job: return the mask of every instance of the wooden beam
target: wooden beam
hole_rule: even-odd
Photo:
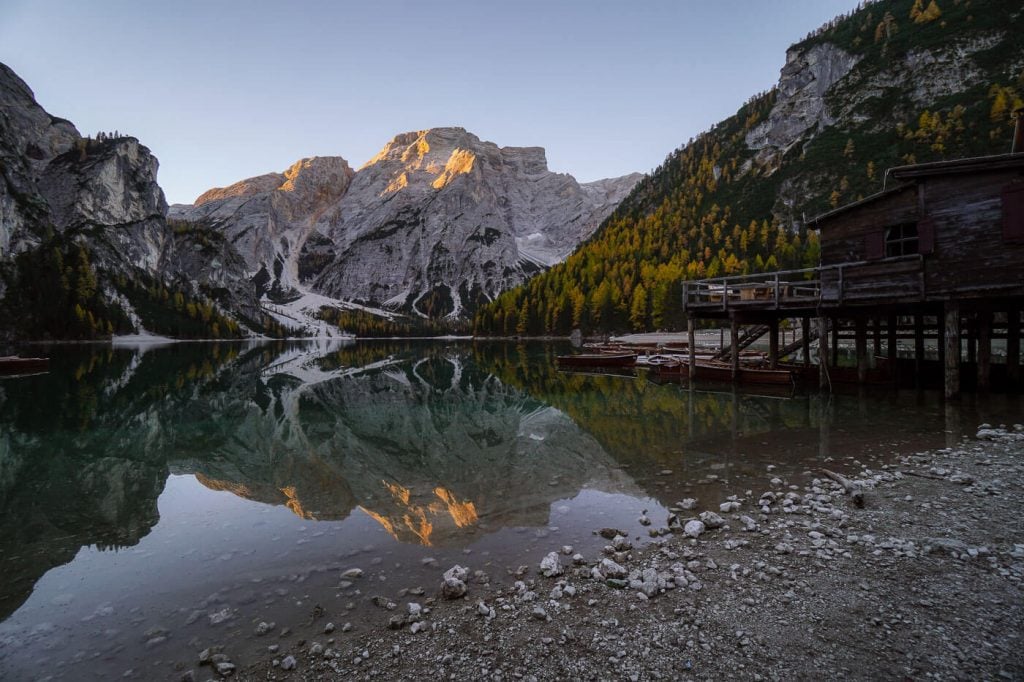
[[[739,377],[739,362],[740,352],[738,347],[739,343],[739,323],[734,316],[730,321],[731,361],[731,374],[733,382],[737,381]]]
[[[977,315],[977,388],[980,392],[990,389],[991,345],[991,329],[992,315],[990,311],[980,311]]]
[[[777,369],[778,365],[779,343],[778,335],[779,333],[779,321],[776,317],[769,321],[769,363],[771,369]]]
[[[819,388],[824,389],[829,386],[828,368],[829,350],[829,341],[828,318],[820,316],[817,321],[819,334],[818,336],[819,384]]]
[[[1020,388],[1020,358],[1021,336],[1021,309],[1012,306],[1007,315],[1007,350],[1006,357],[1008,379],[1012,388]]]
[[[691,381],[696,377],[695,356],[695,321],[691,315],[688,320],[687,326],[688,336],[688,377]]]
[[[810,318],[805,316],[801,319],[803,340],[802,346],[803,360],[803,366],[809,366],[810,360],[809,356],[810,346],[809,338],[810,336]]]
[[[855,320],[855,340],[858,383],[865,383],[867,376],[868,365],[867,346],[867,322],[866,318],[862,316],[858,316]]]
[[[958,397],[960,390],[960,311],[958,301],[946,301],[945,308],[943,331],[944,343],[944,395],[946,399],[952,399]]]
[[[873,318],[873,326],[874,356],[881,356],[882,352],[881,320],[880,315]]]

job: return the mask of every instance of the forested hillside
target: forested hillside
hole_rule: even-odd
[[[820,212],[881,190],[886,167],[1008,151],[1012,129],[1011,112],[1024,104],[1024,11],[1019,3],[1005,0],[898,0],[870,3],[828,24],[789,49],[778,87],[750,99],[732,116],[678,149],[642,181],[593,236],[563,263],[500,296],[477,314],[473,327],[478,334],[564,334],[577,327],[589,332],[677,328],[682,322],[679,302],[683,279],[813,266],[818,260],[817,236],[805,228],[805,221]]]

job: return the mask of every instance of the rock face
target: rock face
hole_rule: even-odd
[[[0,158],[4,175],[0,184],[0,258],[19,253],[38,245],[41,240],[40,223],[48,221],[48,206],[40,199],[36,182],[51,159],[71,149],[80,136],[72,123],[51,116],[36,103],[31,89],[6,65],[0,63]]]
[[[780,74],[777,99],[767,119],[747,133],[746,142],[750,148],[763,151],[757,157],[763,162],[777,155],[782,155],[808,132],[814,134],[833,122],[825,103],[825,93],[851,71],[860,59],[856,56],[849,54],[831,43],[822,43],[805,50],[791,49],[787,51],[786,62]]]
[[[0,303],[4,302],[7,283],[14,280],[14,256],[41,248],[66,253],[80,247],[86,250],[104,307],[118,311],[109,315],[127,327],[118,331],[143,331],[150,316],[163,314],[158,308],[136,311],[124,292],[132,289],[177,284],[176,291],[198,293],[203,286],[217,287],[223,294],[217,304],[221,311],[240,316],[258,316],[258,305],[250,283],[240,281],[237,273],[243,271],[241,260],[230,250],[197,243],[195,233],[176,234],[166,223],[167,202],[157,182],[158,160],[135,137],[116,135],[84,139],[70,122],[50,116],[35,100],[32,91],[12,70],[0,63],[0,158],[4,174],[0,187]],[[1,325],[0,336],[11,333],[8,325]]]
[[[162,255],[168,247],[169,235],[164,220],[167,208],[163,193],[157,182],[158,161],[137,139],[128,137],[102,143],[97,153],[80,154],[75,148],[53,159],[46,168],[38,182],[40,192],[47,202],[53,223],[60,231],[97,228],[103,229],[105,239],[95,243],[103,246],[112,262],[121,259],[155,275]]]
[[[254,278],[260,293],[273,292],[278,299],[294,291],[299,282],[301,249],[318,223],[346,192],[354,172],[342,157],[315,157],[300,160],[283,173],[265,175],[241,181],[228,187],[209,190],[199,197],[193,206],[174,205],[169,217],[208,224],[220,230],[244,262],[244,272]]]
[[[332,298],[433,317],[465,315],[479,304],[565,257],[621,201],[639,178],[638,174],[581,185],[569,175],[549,172],[543,148],[499,147],[459,128],[441,128],[398,135],[356,173],[338,156],[302,160],[285,173],[260,176],[202,194],[193,206],[172,206],[171,217],[210,225],[222,232],[244,258],[249,273],[272,300],[286,299],[310,291]]]

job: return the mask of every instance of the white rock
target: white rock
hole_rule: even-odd
[[[702,521],[696,520],[689,520],[684,527],[684,533],[691,538],[698,538],[705,530],[705,525]]]
[[[710,511],[706,511],[699,514],[700,519],[708,529],[716,529],[725,525],[725,521],[717,513]]]
[[[627,577],[627,570],[622,566],[608,558],[603,558],[598,567],[600,574],[606,578],[615,578],[619,579]]]
[[[544,577],[554,577],[560,575],[564,572],[560,562],[559,555],[554,552],[549,552],[541,561],[539,566],[541,573]]]

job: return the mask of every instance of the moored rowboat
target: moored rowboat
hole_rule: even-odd
[[[632,366],[635,364],[637,356],[635,353],[621,353],[619,354],[584,354],[557,356],[557,365],[562,366],[587,367],[615,367]]]
[[[781,369],[768,369],[754,368],[741,365],[738,370],[738,381],[742,383],[751,383],[781,385],[793,384],[793,375],[789,370]],[[696,361],[695,366],[695,378],[699,380],[718,381],[732,381],[732,367],[727,363],[708,361]],[[660,374],[688,376],[688,363],[685,358],[676,363],[653,366],[652,370]]]
[[[14,356],[0,356],[0,374],[6,375],[39,372],[48,370],[49,366],[49,358],[26,358]]]

